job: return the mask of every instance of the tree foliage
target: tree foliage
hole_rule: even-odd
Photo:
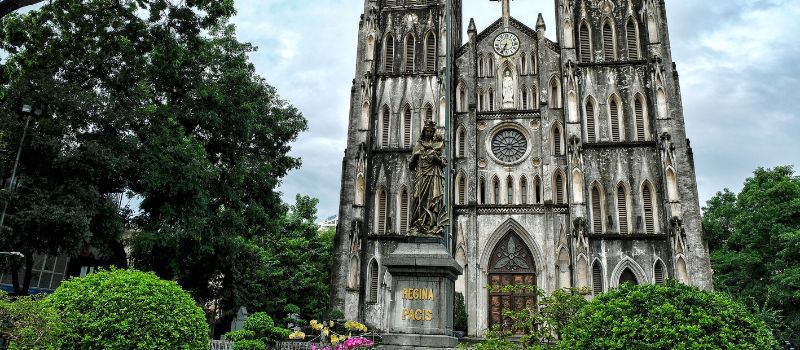
[[[777,349],[777,344],[764,322],[753,316],[746,307],[719,293],[703,291],[671,280],[665,285],[637,285],[626,284],[605,294],[598,295],[576,315],[563,331],[561,340],[557,346],[561,349],[754,349]]]
[[[717,290],[726,292],[753,308],[767,320],[771,320],[770,325],[782,336],[797,336],[800,326],[800,184],[791,166],[782,166],[771,169],[758,168],[752,177],[747,179],[740,193],[736,194],[726,189],[709,200],[704,210],[703,224],[709,239],[715,286]],[[783,315],[775,315],[774,311],[778,311]]]
[[[57,350],[62,349],[59,335],[63,332],[65,326],[55,310],[47,306],[37,297],[22,297],[12,298],[3,292],[0,296],[0,335],[10,343],[9,350],[33,349],[46,350]]]
[[[64,282],[54,293],[44,300],[47,305],[57,310],[66,327],[59,335],[65,349],[106,349],[111,350],[134,349],[161,349],[208,350],[209,337],[203,310],[195,304],[194,300],[174,282],[160,279],[153,274],[130,270],[109,270],[96,273]]]

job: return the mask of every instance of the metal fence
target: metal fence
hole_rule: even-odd
[[[318,349],[323,349],[324,345],[318,343],[310,342],[276,342],[272,350],[310,350],[313,345]]]
[[[233,343],[229,341],[219,340],[212,340],[210,343],[210,350],[232,350],[233,348]]]

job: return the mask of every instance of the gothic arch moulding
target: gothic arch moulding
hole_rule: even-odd
[[[619,286],[619,281],[622,274],[627,268],[633,273],[637,280],[638,284],[650,283],[650,280],[645,273],[641,266],[632,259],[628,257],[624,257],[617,265],[611,274],[611,279],[609,282],[610,287],[615,288]]]
[[[492,253],[500,241],[512,230],[531,253],[536,269],[536,273],[540,280],[543,278],[542,270],[544,263],[543,253],[541,249],[532,238],[529,232],[522,227],[516,220],[509,219],[495,230],[489,238],[485,246],[483,247],[479,262],[480,268],[488,272]],[[540,282],[538,285],[542,285]]]

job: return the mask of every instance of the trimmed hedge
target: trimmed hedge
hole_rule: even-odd
[[[203,310],[196,305],[195,301],[174,282],[159,279],[156,275],[133,270],[112,269],[95,273],[87,276],[66,281],[51,295],[43,301],[59,313],[65,326],[61,337],[64,349],[103,349],[107,350],[144,349],[207,350],[209,346],[208,328]]]
[[[560,349],[749,349],[757,350],[777,349],[777,344],[768,328],[742,305],[719,293],[704,291],[671,280],[665,285],[636,285],[626,284],[619,288],[598,296],[590,303],[582,308],[573,320],[563,331],[562,340],[558,345]]]

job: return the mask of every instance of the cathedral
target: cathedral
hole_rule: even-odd
[[[672,59],[664,0],[555,0],[556,32],[548,33],[543,18],[512,17],[511,0],[498,1],[499,19],[480,31],[471,19],[463,38],[462,0],[365,0],[360,22],[355,79],[352,86],[347,145],[342,166],[341,196],[331,287],[331,306],[379,331],[387,326],[391,278],[381,261],[409,237],[415,211],[412,200],[415,184],[410,168],[412,150],[426,124],[433,123],[446,144],[443,205],[448,214],[442,240],[464,272],[455,282],[456,291],[463,294],[468,315],[467,335],[481,336],[488,327],[504,324],[503,312],[537,304],[537,294],[507,294],[489,286],[517,283],[533,284],[548,294],[560,288],[586,287],[594,296],[625,283],[663,283],[668,278],[706,289],[712,288],[712,272],[702,231],[692,150],[686,136],[678,74]]]

